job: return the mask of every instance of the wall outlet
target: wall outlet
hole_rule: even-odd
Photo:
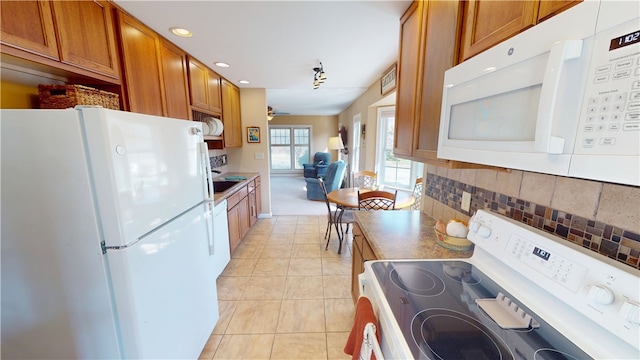
[[[470,211],[471,198],[471,194],[469,192],[463,191],[461,205],[461,209],[468,212]]]

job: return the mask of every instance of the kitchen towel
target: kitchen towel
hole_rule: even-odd
[[[232,181],[243,180],[247,180],[247,177],[245,176],[227,176],[226,175],[225,180]]]
[[[359,359],[360,351],[363,339],[365,327],[368,323],[373,323],[376,328],[376,337],[378,342],[380,342],[380,335],[378,329],[377,319],[374,313],[370,300],[364,296],[360,296],[356,305],[354,324],[351,331],[344,349],[345,354],[352,355],[352,360],[355,360]],[[371,359],[375,359],[375,355],[372,355]]]

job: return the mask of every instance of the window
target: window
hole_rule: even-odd
[[[382,107],[378,109],[378,137],[376,155],[376,164],[378,183],[389,187],[410,190],[413,188],[416,178],[422,176],[423,170],[423,164],[418,162],[414,162],[410,160],[398,158],[393,154],[395,119],[395,107]]]
[[[269,140],[271,167],[272,170],[284,172],[302,170],[304,163],[309,163],[310,150],[311,128],[308,126],[271,126],[269,129]]]

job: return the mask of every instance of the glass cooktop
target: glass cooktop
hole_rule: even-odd
[[[554,359],[590,359],[590,357],[561,334],[520,303],[501,287],[472,265],[462,261],[419,261],[397,262],[373,262],[372,268],[413,355],[417,359],[472,359],[476,360],[489,359],[524,359],[531,360]],[[510,298],[541,326],[516,329],[504,329],[493,321],[488,314],[476,304],[476,299],[496,298],[499,292]]]

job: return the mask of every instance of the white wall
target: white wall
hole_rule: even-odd
[[[243,147],[239,148],[231,148],[227,149],[228,162],[228,172],[259,172],[261,176],[261,190],[262,208],[261,217],[270,217],[271,215],[269,160],[268,141],[267,142],[268,130],[266,90],[262,89],[248,88],[246,89],[240,88]],[[259,126],[261,139],[260,143],[247,143],[246,134],[246,128],[249,126]],[[262,159],[255,158],[262,154]]]

